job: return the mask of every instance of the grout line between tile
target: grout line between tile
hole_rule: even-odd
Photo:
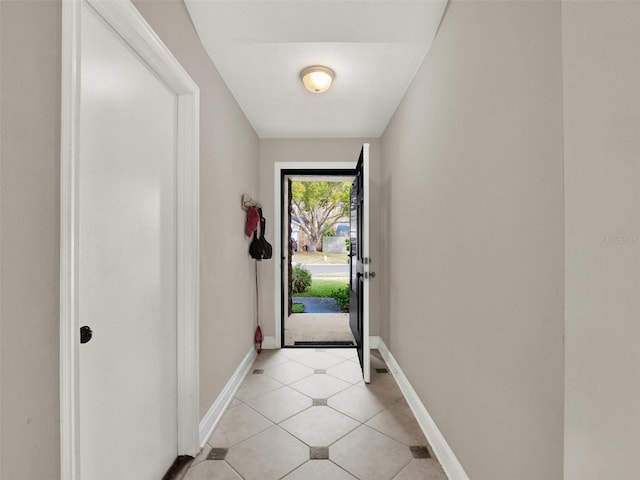
[[[229,468],[238,475],[238,477],[242,479],[243,480],[245,480],[245,477],[243,477],[226,459],[222,461],[225,463],[226,463]]]
[[[359,428],[365,424],[360,423],[362,424],[357,425],[352,429],[347,432],[343,435],[335,440],[330,444],[328,446],[330,447],[350,434],[354,431]]]
[[[284,419],[276,424],[278,426],[288,433],[294,436],[295,438],[295,435],[294,435],[283,427],[280,426],[282,423],[304,412],[313,407],[313,405],[310,406]]]
[[[281,480],[292,473],[300,468],[304,465],[308,463],[312,459],[309,459],[307,460],[282,476],[281,476],[279,480]]]
[[[329,458],[328,462],[329,461],[331,462],[345,472],[357,479],[360,480],[355,474],[349,471],[341,465],[335,462]]]
[[[362,424],[366,426],[377,432],[396,442],[407,447],[409,447],[414,445],[416,444],[407,444],[381,431],[376,428],[365,423]],[[424,437],[424,432],[420,429],[420,431],[423,435]],[[428,446],[428,440],[426,443],[427,443]]]
[[[262,413],[257,410],[251,405],[247,403],[245,403],[246,406],[268,421],[274,426],[278,425],[279,422],[277,423],[267,417]],[[254,397],[256,398],[250,400],[254,400],[261,397]],[[272,392],[268,392],[266,393],[270,393]],[[270,428],[272,427],[267,427]],[[267,429],[263,430],[264,431]]]
[[[263,415],[259,412],[258,412],[249,405],[245,403],[245,406],[249,408],[267,420],[271,425],[263,430],[262,430],[251,435],[245,439],[232,445],[218,445],[220,446],[211,445],[209,442],[213,436],[213,433],[207,441],[207,445],[212,448],[224,447],[230,450],[234,447],[270,429],[277,425],[277,424]]]

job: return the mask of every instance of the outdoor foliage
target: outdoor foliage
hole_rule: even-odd
[[[303,182],[297,181],[292,183],[292,222],[303,230],[309,241],[308,249],[313,252],[319,247],[322,237],[333,230],[335,225],[340,219],[346,219],[349,211],[350,183],[346,182]]]
[[[350,294],[348,285],[337,289],[332,290],[331,296],[336,300],[336,302],[341,310],[341,311],[345,312],[349,312],[349,300]]]
[[[304,313],[305,307],[305,305],[301,303],[293,303],[292,306],[292,313]]]
[[[312,278],[310,272],[306,269],[297,265],[293,267],[292,274],[292,290],[294,294],[299,294],[308,290],[311,286],[312,282]]]

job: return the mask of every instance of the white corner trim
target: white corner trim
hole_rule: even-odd
[[[201,448],[203,447],[213,432],[231,402],[244,379],[249,372],[257,354],[253,347],[245,356],[229,380],[220,394],[213,403],[199,424],[199,443]]]
[[[469,477],[465,471],[429,413],[401,369],[399,365],[381,338],[377,337],[377,347],[395,379],[424,434],[429,442],[437,458],[444,470],[447,476],[451,480],[469,480]]]
[[[262,348],[266,350],[271,349],[277,349],[281,347],[276,344],[276,337],[274,336],[265,336],[264,338],[263,336],[263,341]]]

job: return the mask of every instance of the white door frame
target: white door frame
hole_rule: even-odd
[[[282,218],[281,203],[283,194],[281,180],[283,170],[354,170],[357,162],[275,162],[274,167],[274,224],[276,233],[274,236],[274,251],[278,255],[273,257],[277,259],[274,271],[275,309],[275,313],[274,317],[275,321],[275,343],[274,348],[282,348],[282,333],[281,329],[282,323],[282,293],[281,289],[282,275],[282,232],[280,231]]]
[[[80,320],[78,316],[78,164],[80,88],[80,53],[81,1],[87,1],[178,96],[177,167],[177,355],[178,455],[196,455],[199,450],[199,243],[199,88],[129,0],[68,0],[62,5],[61,191],[60,336],[61,480],[79,480],[80,473],[79,412],[79,334]]]

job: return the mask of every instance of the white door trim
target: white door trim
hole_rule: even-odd
[[[87,1],[178,96],[177,173],[177,353],[178,454],[196,455],[199,450],[199,154],[199,88],[129,0],[70,0],[63,2],[62,13],[61,182],[60,345],[61,459],[61,480],[79,480],[79,385],[78,250],[78,156],[79,134],[81,1]]]
[[[276,233],[274,236],[274,251],[277,262],[274,269],[275,311],[275,343],[274,348],[282,348],[282,300],[281,287],[282,257],[282,232],[280,232],[282,216],[281,207],[282,188],[281,181],[282,170],[319,170],[323,169],[332,170],[355,170],[355,162],[275,162],[274,167],[274,224]]]

